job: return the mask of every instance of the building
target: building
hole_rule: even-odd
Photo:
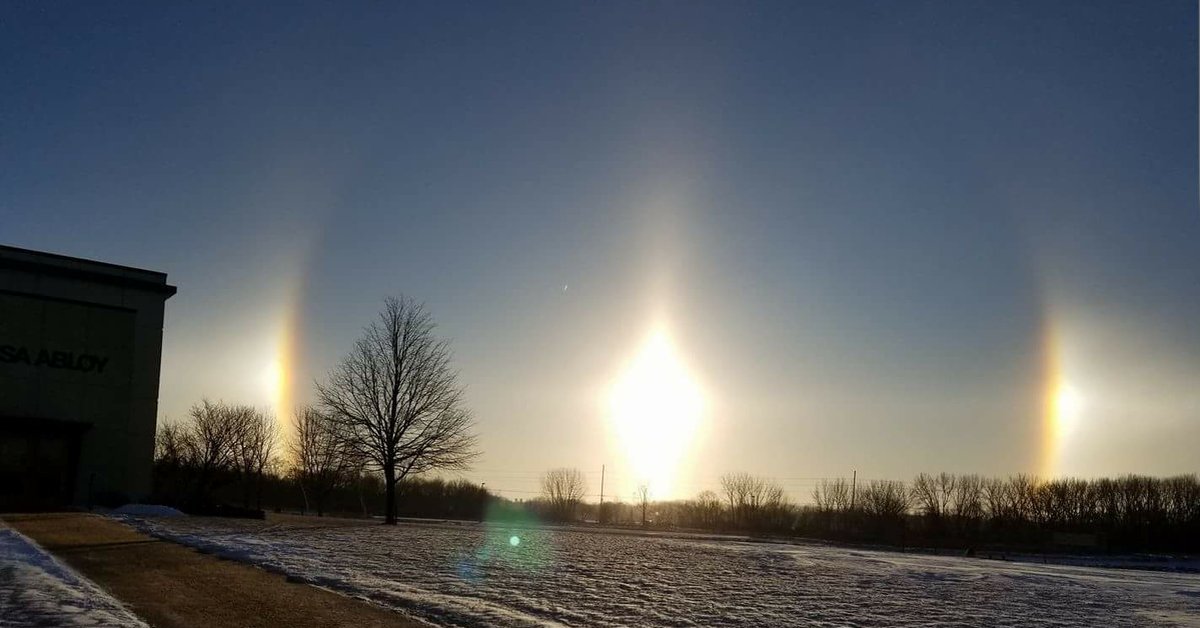
[[[50,509],[145,497],[150,492],[165,301],[176,292],[162,273],[0,245],[0,511]]]

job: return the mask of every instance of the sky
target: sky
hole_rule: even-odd
[[[0,243],[165,271],[180,291],[167,303],[159,420],[179,420],[203,397],[290,411],[303,402],[392,294],[423,301],[450,342],[483,453],[466,477],[513,498],[535,497],[541,472],[563,466],[584,469],[594,500],[604,465],[608,499],[628,499],[643,481],[661,498],[691,496],[737,470],[774,479],[802,502],[818,478],[905,479],[920,471],[1093,476],[1200,472],[1200,204],[1197,185],[1197,9],[1194,2],[943,2],[286,3],[7,3],[0,15]]]

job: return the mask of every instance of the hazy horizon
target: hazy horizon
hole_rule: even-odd
[[[0,243],[164,271],[180,292],[167,303],[159,416],[179,420],[203,397],[288,410],[312,399],[312,383],[334,365],[391,295],[423,301],[452,345],[484,453],[468,477],[510,497],[533,497],[542,471],[563,466],[584,470],[592,496],[607,465],[606,496],[629,500],[632,486],[654,474],[660,497],[689,497],[737,470],[774,478],[797,499],[807,499],[815,477],[908,478],[920,471],[1089,475],[1196,473],[1200,432],[1200,206],[1197,183],[1197,15],[1195,3],[911,3],[895,6],[836,2],[797,4],[476,5],[469,13],[426,3],[350,12],[331,4],[303,3],[284,14],[259,7],[23,5],[1,10]],[[634,417],[648,394],[670,389],[669,423]]]

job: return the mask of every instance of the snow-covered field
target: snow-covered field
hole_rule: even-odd
[[[130,628],[147,628],[145,624],[97,586],[60,563],[27,538],[0,522],[0,626],[36,626],[59,627],[96,626]]]
[[[348,523],[331,527],[312,527],[256,521],[177,518],[133,520],[144,531],[394,608],[439,625],[470,626],[976,626],[1200,626],[1200,575],[1119,569],[997,561],[801,545],[782,545],[658,536],[650,537],[499,524],[403,524],[397,527]]]

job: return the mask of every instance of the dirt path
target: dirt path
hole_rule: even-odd
[[[138,533],[120,522],[90,514],[4,515],[5,521],[115,596],[151,625],[161,627],[328,627],[339,626],[374,627],[391,626],[412,627],[424,625],[384,608],[307,585],[287,582],[284,577],[254,567],[223,560]]]

